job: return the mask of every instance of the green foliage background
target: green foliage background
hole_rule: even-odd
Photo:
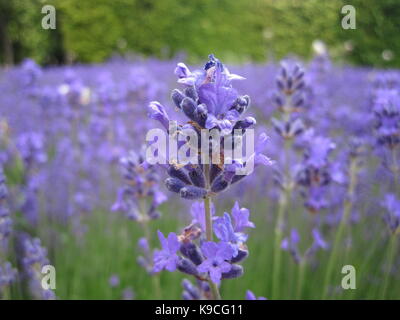
[[[233,0],[94,0],[0,0],[0,15],[4,25],[0,34],[3,49],[0,54],[1,61],[10,63],[5,57],[5,45],[8,37],[11,41],[14,63],[28,56],[42,63],[79,62],[100,62],[117,54],[133,53],[162,58],[169,58],[183,51],[192,63],[212,52],[229,62],[260,61],[273,57],[279,59],[292,52],[307,59],[311,54],[310,46],[315,39],[323,40],[329,47],[334,58],[347,60],[357,64],[393,67],[400,67],[400,4],[397,0]],[[57,30],[43,30],[41,26],[41,7],[46,4],[53,4],[57,11]],[[342,15],[340,11],[344,4],[351,4],[356,8],[357,30],[342,30],[341,25]],[[394,55],[391,61],[382,60],[383,50],[391,50]],[[352,51],[344,51],[344,42],[353,47]]]

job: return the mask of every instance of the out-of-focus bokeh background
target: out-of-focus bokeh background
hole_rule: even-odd
[[[332,58],[339,61],[345,60],[358,65],[368,65],[384,67],[400,67],[400,20],[400,7],[397,0],[354,0],[350,1],[340,0],[321,1],[317,0],[251,0],[217,0],[165,0],[161,1],[141,0],[47,0],[1,0],[0,5],[0,34],[1,44],[0,61],[4,64],[18,63],[27,56],[42,64],[56,64],[76,62],[100,62],[115,56],[137,54],[167,59],[184,52],[191,62],[197,62],[211,52],[229,62],[264,61],[268,59],[280,59],[290,53],[307,58],[311,57],[311,44],[318,38],[329,46]],[[43,16],[40,8],[46,4],[53,4],[57,11],[57,30],[43,30],[40,22]],[[346,3],[356,7],[357,26],[355,30],[345,30],[341,28],[341,9]]]

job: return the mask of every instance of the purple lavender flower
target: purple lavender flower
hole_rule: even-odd
[[[317,248],[326,249],[328,248],[328,244],[326,242],[323,238],[318,229],[314,228],[312,231],[312,235],[314,240],[314,246]]]
[[[47,249],[42,246],[40,238],[29,239],[31,238],[26,238],[23,243],[24,249],[25,254],[23,259],[23,263],[26,269],[29,273],[33,274],[35,266],[39,266],[40,268],[45,265],[49,263],[47,256]]]
[[[182,282],[182,286],[184,290],[182,294],[182,298],[185,300],[200,300],[201,296],[201,292],[198,287],[194,286],[188,279],[184,279]]]
[[[327,197],[328,186],[329,186],[334,177],[340,176],[337,171],[338,168],[331,166],[329,159],[330,152],[335,148],[335,144],[328,138],[320,136],[316,136],[312,130],[310,130],[303,142],[305,147],[304,159],[297,173],[297,182],[302,188],[302,194],[305,199],[305,206],[312,212],[318,212],[328,206]]]
[[[135,294],[132,288],[128,287],[123,290],[122,297],[123,300],[134,300],[135,296]]]
[[[118,275],[114,274],[112,275],[111,275],[108,281],[108,282],[110,286],[110,287],[114,288],[118,286],[119,286],[120,282],[120,279]]]
[[[300,240],[300,237],[298,232],[296,229],[292,229],[289,237],[283,239],[281,244],[281,248],[286,251],[289,251],[293,258],[296,263],[299,263],[301,259],[301,256],[299,251],[298,244]]]
[[[154,264],[153,271],[158,272],[165,269],[171,272],[175,271],[177,267],[177,263],[179,262],[179,256],[178,258],[177,253],[180,247],[180,243],[176,234],[174,233],[169,233],[168,238],[165,238],[161,231],[158,231],[158,235],[162,248],[161,250],[156,250],[154,253]]]
[[[166,200],[166,196],[160,191],[159,191],[157,183],[159,178],[155,167],[144,161],[143,152],[143,148],[141,153],[130,152],[128,157],[123,157],[120,161],[123,172],[123,176],[125,180],[125,186],[119,189],[117,196],[117,200],[112,207],[112,211],[123,211],[129,219],[141,222],[145,221],[148,219],[157,219],[160,215],[159,211],[157,210],[158,206]],[[146,212],[141,212],[145,209],[141,205],[141,201],[145,200],[147,204]]]
[[[5,178],[2,167],[0,165],[0,251],[6,249],[8,243],[8,239],[11,233],[13,224],[11,217],[10,217],[8,208],[5,203],[7,198],[8,192],[5,182]]]
[[[283,115],[282,119],[272,118],[272,123],[276,132],[284,139],[291,139],[301,134],[305,129],[303,121],[295,115],[305,106],[305,100],[304,87],[305,89],[304,73],[303,69],[297,64],[292,61],[284,61],[281,65],[280,73],[276,80],[278,90],[274,95],[273,100],[275,104],[279,109]]]
[[[255,295],[252,291],[248,290],[246,292],[246,300],[267,300],[267,298],[261,296],[257,297]]]
[[[214,232],[218,239],[224,242],[230,244],[234,252],[232,257],[236,257],[238,253],[238,249],[239,245],[243,243],[247,240],[247,236],[243,233],[235,232],[231,222],[231,218],[229,214],[225,212],[223,216],[215,219],[214,224]]]
[[[222,242],[217,243],[213,242],[204,242],[201,247],[202,252],[206,259],[203,263],[198,266],[198,271],[202,273],[209,273],[211,279],[214,283],[219,284],[223,273],[227,273],[231,270],[232,266],[228,261],[234,257],[234,251],[228,243]]]
[[[27,171],[30,171],[33,166],[37,164],[44,164],[47,160],[47,155],[45,151],[45,143],[43,135],[39,133],[35,132],[30,132],[28,133],[22,134],[18,137],[17,146],[18,149],[24,162],[25,167]]]
[[[320,248],[324,250],[328,248],[328,245],[316,227],[312,231],[312,236],[314,240],[310,247],[305,251],[304,255],[301,254],[298,245],[300,241],[300,236],[297,229],[293,228],[290,233],[290,236],[283,239],[281,243],[281,248],[286,251],[290,253],[296,263],[299,263],[311,258]]]
[[[392,194],[387,194],[382,204],[382,205],[387,211],[383,218],[389,229],[392,233],[396,233],[396,232],[400,227],[400,200],[399,200]]]
[[[17,270],[12,267],[11,263],[7,262],[6,262],[2,265],[0,265],[0,294],[4,287],[9,286],[14,282],[17,276]]]
[[[247,96],[239,96],[236,90],[231,86],[231,80],[245,79],[230,73],[222,63],[211,54],[203,70],[191,72],[184,64],[179,63],[174,73],[179,77],[178,82],[185,85],[183,92],[177,89],[173,90],[171,97],[175,105],[191,121],[178,127],[178,129],[170,134],[179,134],[179,131],[187,128],[195,131],[201,144],[202,136],[200,132],[203,129],[217,129],[221,135],[220,140],[215,144],[224,145],[223,138],[228,139],[234,129],[245,131],[255,125],[256,121],[253,117],[241,117],[249,107],[251,99]],[[271,165],[271,161],[262,154],[266,140],[266,136],[261,136],[255,152],[247,159],[230,164],[221,163],[225,154],[220,155],[219,163],[213,163],[207,177],[203,165],[191,164],[181,166],[177,164],[169,164],[166,169],[170,177],[166,181],[166,186],[168,190],[179,194],[183,198],[192,200],[201,199],[213,194],[224,191],[231,185],[241,180],[245,175],[236,175],[236,169],[242,168],[250,161],[254,161],[255,165]],[[167,114],[166,109],[161,103],[154,101],[149,104],[148,113],[150,118],[160,121],[168,132],[168,123],[171,118]],[[206,189],[206,180],[211,185]],[[202,155],[199,155],[200,163],[202,163]]]
[[[24,270],[27,275],[29,282],[29,286],[31,295],[36,298],[40,299],[51,300],[55,299],[56,297],[53,291],[49,289],[43,289],[41,283],[42,279],[41,274],[42,267],[49,264],[49,261],[47,257],[47,249],[43,247],[39,238],[32,239],[28,236],[23,240],[23,244],[24,255],[22,261],[23,266]]]
[[[154,101],[149,104],[148,113],[149,118],[159,121],[164,127],[167,131],[168,130],[169,124],[169,118],[167,113],[164,108],[159,102],[155,101]]]
[[[253,222],[249,221],[250,212],[248,209],[239,207],[239,203],[236,201],[232,210],[231,214],[234,220],[234,231],[237,232],[241,232],[246,228],[255,228],[255,224]]]
[[[153,274],[153,255],[150,248],[147,238],[143,237],[138,240],[138,247],[142,254],[142,255],[138,256],[137,261],[138,264],[148,272],[146,273]]]
[[[390,89],[381,89],[377,90],[374,108],[375,120],[375,127],[377,138],[378,144],[385,145],[392,149],[396,146],[400,144],[400,98],[398,90]]]

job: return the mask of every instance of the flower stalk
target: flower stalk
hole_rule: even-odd
[[[353,206],[353,199],[355,188],[357,184],[358,164],[358,160],[356,157],[352,157],[350,161],[349,174],[349,183],[347,191],[347,196],[345,200],[344,205],[343,215],[339,224],[338,230],[337,230],[331,254],[329,258],[327,269],[324,282],[324,289],[323,298],[326,299],[328,295],[329,291],[329,282],[331,278],[333,271],[335,265],[338,259],[340,248],[348,223]]]

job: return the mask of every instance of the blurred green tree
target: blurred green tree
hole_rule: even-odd
[[[162,58],[169,58],[179,53],[186,53],[190,62],[196,62],[211,52],[230,62],[259,61],[272,57],[280,59],[288,54],[294,54],[307,58],[311,56],[311,45],[316,38],[325,42],[334,58],[346,57],[354,63],[384,66],[400,66],[400,57],[394,53],[400,52],[400,22],[397,18],[400,13],[399,0],[332,0],[328,1],[316,0],[190,0],[112,0],[16,0],[10,1],[0,0],[0,37],[2,48],[0,55],[1,61],[10,63],[28,56],[42,63],[67,62],[100,62],[116,54],[134,53]],[[43,30],[41,26],[41,7],[46,4],[55,5],[57,12],[57,30]],[[354,4],[357,14],[357,30],[344,30],[341,26],[341,7],[346,4]]]

